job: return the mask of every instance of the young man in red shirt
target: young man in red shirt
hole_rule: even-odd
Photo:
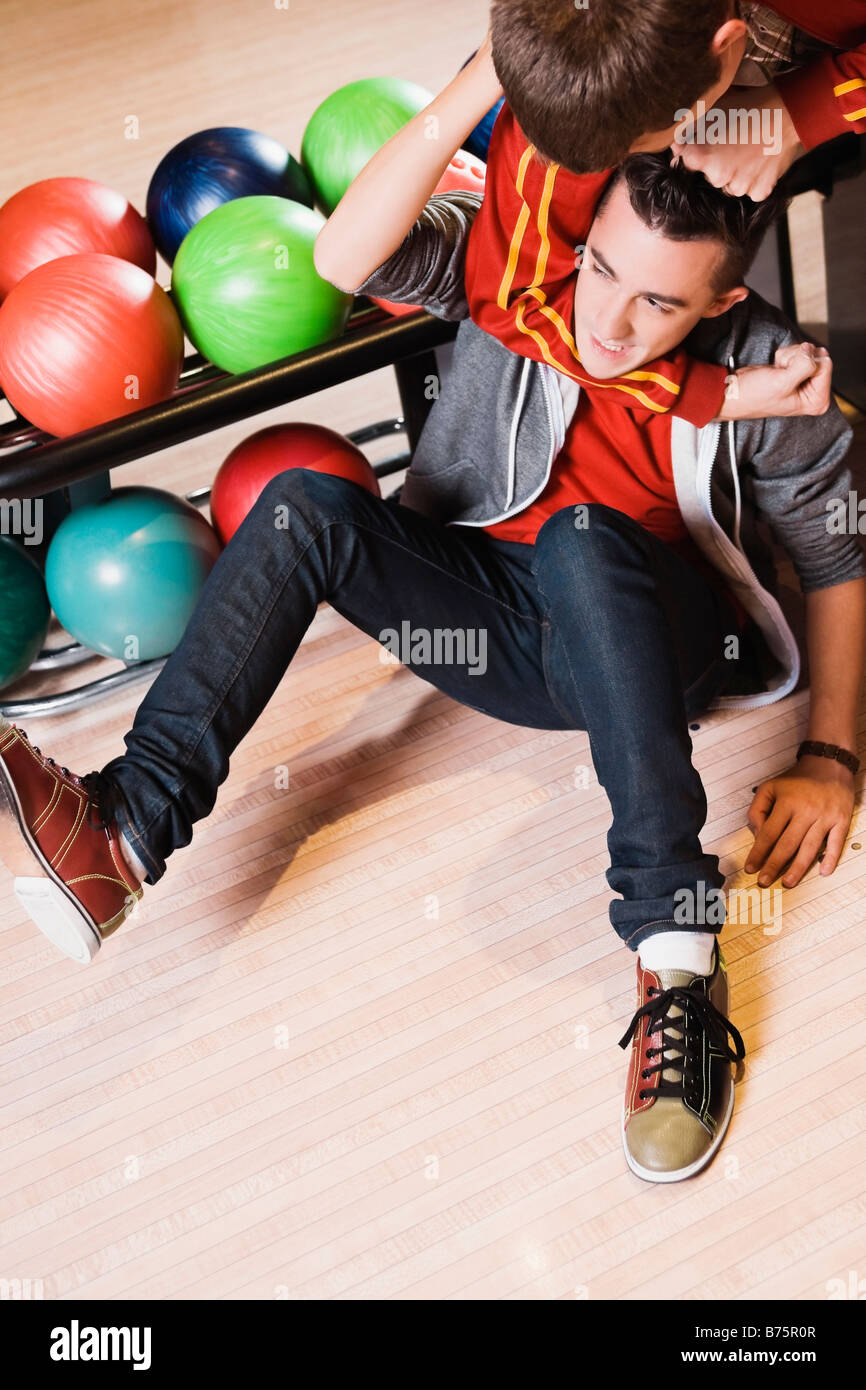
[[[845,131],[866,132],[866,2],[854,0],[819,6],[808,0],[789,0],[769,6],[725,0],[595,0],[581,8],[566,0],[493,0],[488,43],[506,101],[495,124],[489,148],[485,200],[469,241],[465,279],[473,321],[517,353],[546,362],[578,381],[592,376],[599,363],[592,353],[582,360],[572,337],[570,278],[581,255],[596,204],[614,166],[630,152],[661,150],[671,144],[682,161],[734,196],[764,198],[798,155]],[[696,362],[681,351],[643,388],[657,411],[669,410],[699,426],[714,418],[741,419],[797,412],[797,401],[754,376],[739,383],[737,398],[726,398],[724,370]],[[624,371],[616,398],[626,404],[637,383]]]
[[[864,651],[852,637],[866,612],[866,563],[855,535],[828,531],[825,506],[851,489],[844,455],[851,435],[834,406],[817,416],[701,429],[631,398],[630,411],[617,406],[606,379],[580,390],[560,373],[510,352],[468,318],[464,278],[466,240],[481,199],[473,193],[429,197],[450,158],[490,103],[491,79],[481,60],[469,67],[369,163],[319,236],[315,254],[319,271],[348,289],[423,305],[460,322],[450,374],[423,430],[399,501],[376,498],[347,480],[291,468],[273,480],[218,560],[184,637],[138,710],[123,754],[83,779],[43,756],[17,728],[0,720],[0,853],[15,875],[19,898],[49,939],[80,961],[91,958],[213,805],[235,748],[265,707],[323,599],[393,652],[395,640],[407,665],[456,699],[500,719],[533,728],[588,730],[593,764],[613,806],[608,884],[621,895],[608,909],[618,936],[638,957],[638,1006],[621,1046],[631,1045],[622,1136],[630,1167],[647,1180],[669,1182],[698,1172],[719,1148],[733,1107],[732,1063],[743,1056],[742,1039],[728,1019],[726,971],[715,939],[726,915],[719,861],[699,843],[708,802],[691,757],[688,720],[719,699],[742,709],[782,699],[796,684],[800,659],[753,525],[756,512],[767,519],[793,559],[807,594],[812,686],[809,734],[851,746]],[[784,368],[762,365],[799,348],[793,327],[741,283],[769,212],[717,194],[702,178],[650,156],[627,163],[590,231],[587,261],[572,287],[577,341],[621,346],[636,371],[697,332],[698,356],[771,375]],[[796,882],[828,840],[823,872],[835,869],[853,809],[853,770],[803,748],[795,766],[761,784],[749,810],[769,876]],[[745,616],[766,646],[753,672],[744,671]],[[702,551],[704,568],[680,548],[690,537]],[[719,696],[737,674],[745,693]],[[425,138],[435,118],[439,139]]]

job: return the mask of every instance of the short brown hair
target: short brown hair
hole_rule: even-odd
[[[788,206],[790,199],[777,187],[765,201],[755,203],[748,196],[738,197],[730,196],[708,182],[702,173],[690,170],[681,162],[673,165],[670,149],[656,153],[630,155],[620,164],[607,184],[595,210],[597,217],[614,188],[621,182],[625,182],[631,206],[646,225],[666,237],[679,241],[706,240],[719,241],[725,253],[716,271],[713,288],[718,295],[742,284],[755,259],[766,231]]]
[[[721,65],[710,49],[713,35],[732,13],[734,0],[588,0],[586,8],[575,8],[574,0],[491,0],[492,55],[496,73],[517,122],[542,159],[576,173],[595,172],[618,165],[639,136],[674,125],[676,111],[689,109],[719,80]]]

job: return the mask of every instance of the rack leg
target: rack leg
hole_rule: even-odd
[[[435,352],[431,350],[394,363],[394,367],[400,396],[403,416],[405,420],[410,452],[414,452],[423,427],[437,394],[431,391],[431,382],[435,380],[437,393],[439,386],[439,370]]]

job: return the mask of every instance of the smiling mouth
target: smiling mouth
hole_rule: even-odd
[[[623,355],[628,349],[628,345],[610,344],[598,338],[592,331],[590,335],[593,347],[598,352],[610,357],[617,357]]]

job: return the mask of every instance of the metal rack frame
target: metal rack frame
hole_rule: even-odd
[[[223,372],[195,353],[186,359],[177,391],[167,400],[76,435],[55,440],[18,417],[0,428],[0,495],[5,499],[48,498],[66,507],[82,500],[100,478],[108,490],[108,470],[388,366],[394,366],[403,414],[399,417],[372,423],[347,435],[356,446],[391,435],[406,435],[408,449],[373,466],[377,477],[386,477],[407,467],[433,401],[426,387],[430,375],[439,376],[435,349],[455,339],[458,326],[421,310],[395,318],[360,299],[340,338],[237,376]],[[0,699],[0,713],[10,718],[37,717],[72,710],[157,674],[167,658],[142,662],[62,692],[13,701]],[[76,642],[40,652],[29,672],[66,669],[100,657]],[[186,498],[197,506],[206,504],[211,488],[200,488]]]

